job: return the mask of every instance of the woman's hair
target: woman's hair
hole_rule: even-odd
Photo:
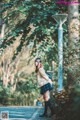
[[[39,57],[35,59],[35,62],[42,62],[41,59],[41,57],[40,59]]]
[[[42,63],[41,58],[37,58],[36,57],[35,62],[37,62],[41,63],[41,61]],[[37,73],[39,69],[38,70],[38,66],[36,66],[35,72]],[[42,68],[42,65],[41,66]]]

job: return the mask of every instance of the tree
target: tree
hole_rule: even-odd
[[[79,70],[80,66],[80,59],[79,61],[80,54],[80,50],[79,52],[80,48],[80,44],[79,40],[80,42],[79,33],[79,4],[70,4],[68,8],[68,14],[69,12],[68,20],[68,24],[69,38],[68,47],[69,47],[68,51],[69,49],[68,53],[69,51],[69,63],[68,68],[69,72],[68,70],[69,74],[68,78],[69,82],[71,78],[72,80],[73,84],[72,82],[73,86],[74,84],[78,85],[79,79],[80,68]],[[76,1],[79,2],[78,0]],[[75,87],[74,89],[76,90]]]
[[[44,61],[46,67],[48,64],[48,69],[52,70],[51,69],[50,67],[53,60],[56,64],[57,62],[58,57],[57,52],[57,29],[58,23],[56,26],[56,22],[54,20],[53,16],[54,14],[67,12],[67,7],[62,5],[54,4],[56,3],[52,0],[29,0],[31,1],[27,0],[4,0],[2,4],[0,4],[2,7],[2,17],[4,18],[6,25],[5,33],[5,37],[3,42],[1,46],[4,50],[16,41],[17,37],[20,37],[19,43],[20,43],[17,47],[12,58],[12,61],[15,61],[17,56],[18,56],[19,52],[21,52],[23,48],[23,46],[28,47],[31,51],[31,56],[34,57],[37,55],[42,56],[42,58]],[[67,32],[66,31],[67,27],[66,22],[63,27],[65,28],[64,35],[65,35],[64,40],[65,44],[67,40],[66,36]],[[9,72],[11,75],[10,67],[9,65]],[[11,78],[14,79],[14,77]],[[7,63],[6,66],[8,65]],[[7,62],[8,64],[8,61]],[[12,65],[12,62],[11,63]]]
[[[6,23],[8,27],[7,26],[6,35],[4,41],[1,47],[5,47],[13,43],[16,39],[16,37],[21,35],[20,44],[17,49],[17,53],[16,51],[15,56],[19,53],[24,45],[24,44],[28,46],[29,45],[31,49],[32,47],[32,53],[34,57],[36,54],[39,55],[41,54],[42,56],[46,55],[45,58],[51,55],[51,59],[56,58],[56,55],[50,54],[49,53],[53,52],[57,52],[57,40],[56,27],[57,29],[55,22],[53,18],[53,14],[59,13],[60,10],[62,12],[67,11],[66,7],[60,6],[62,8],[59,8],[59,7],[54,1],[50,0],[44,0],[44,2],[41,0],[32,0],[28,1],[24,0],[25,1],[13,0],[15,1],[9,0],[9,1],[2,4],[3,8],[3,15]],[[7,13],[6,11],[7,8]],[[19,19],[16,19],[17,18]]]
[[[80,118],[79,112],[80,110],[80,40],[79,31],[80,27],[79,20],[79,4],[69,4],[68,8],[68,12],[69,16],[68,17],[68,28],[69,34],[68,49],[68,62],[69,60],[68,65],[68,76],[67,76],[69,88],[73,89],[72,90],[72,102],[73,100],[71,108],[69,115],[70,118],[68,119],[79,120]],[[71,2],[74,2],[74,0],[71,0]],[[76,0],[77,3],[80,1]],[[73,117],[72,115],[73,113]]]

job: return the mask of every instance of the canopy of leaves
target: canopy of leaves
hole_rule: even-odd
[[[53,59],[57,59],[57,58],[56,54],[50,54],[56,52],[57,54],[57,28],[58,26],[53,17],[53,15],[60,13],[66,13],[67,11],[67,6],[60,5],[56,4],[56,1],[50,0],[14,0],[7,0],[0,4],[0,5],[2,8],[2,17],[4,20],[6,24],[6,32],[4,40],[2,45],[0,46],[4,48],[8,46],[13,43],[16,39],[16,37],[21,36],[20,43],[13,58],[14,59],[15,57],[21,50],[24,45],[27,46],[32,49],[32,50],[31,54],[34,56],[38,55],[45,56],[45,59],[51,58],[50,61]],[[65,30],[66,30],[66,23],[64,26]],[[64,32],[66,33],[66,31]]]

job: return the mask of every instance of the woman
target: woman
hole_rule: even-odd
[[[40,114],[40,117],[46,117],[47,116],[47,112],[48,108],[49,107],[51,111],[51,117],[53,115],[54,111],[50,101],[50,92],[52,83],[51,78],[50,80],[47,74],[46,74],[44,69],[42,65],[41,59],[40,58],[36,58],[35,60],[35,64],[37,76],[37,80],[40,87],[40,94],[44,95],[43,96],[44,101],[45,103],[45,107],[44,112],[41,116]]]

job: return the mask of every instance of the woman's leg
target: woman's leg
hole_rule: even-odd
[[[44,101],[48,101],[50,98],[50,92],[48,91],[46,91],[43,96],[44,100]]]
[[[48,101],[50,98],[49,91],[48,91],[43,94],[44,104],[45,102],[44,112],[41,116],[40,114],[40,117],[46,117],[47,115],[48,105]]]
[[[54,109],[51,103],[50,98],[50,92],[48,91],[44,93],[44,101],[45,101],[47,105],[47,110],[49,106],[50,109],[51,111],[51,117],[54,113]]]

